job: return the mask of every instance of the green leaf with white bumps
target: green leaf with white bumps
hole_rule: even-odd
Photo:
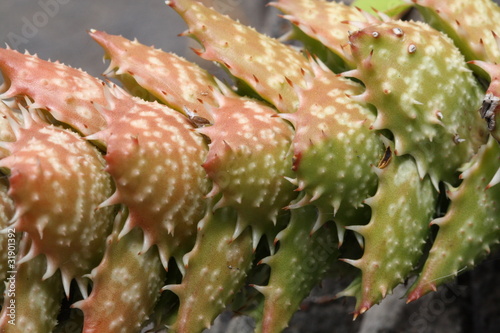
[[[262,317],[257,326],[257,332],[269,333],[280,332],[288,326],[288,322],[303,300],[309,293],[312,288],[320,282],[339,254],[335,226],[331,224],[324,225],[322,229],[310,236],[310,231],[314,223],[316,212],[313,206],[308,206],[291,211],[292,215],[289,225],[277,235],[276,240],[280,242],[279,250],[273,255],[265,258],[259,263],[269,265],[271,270],[269,283],[264,286],[255,286],[255,288],[265,296]]]
[[[293,176],[292,165],[292,155],[290,150],[293,134],[293,128],[286,122],[277,116],[276,111],[263,103],[237,96],[227,96],[219,93],[215,93],[219,106],[211,108],[215,124],[197,130],[210,138],[209,152],[206,160],[203,165],[209,178],[213,181],[214,187],[208,196],[222,195],[214,209],[228,206],[236,209],[238,216],[237,226],[233,237],[235,238],[250,225],[252,229],[254,250],[263,234],[267,234],[269,242],[275,238],[275,227],[278,215],[282,213],[282,208],[295,198],[297,193],[293,191],[294,186],[284,178]]]
[[[107,240],[108,245],[102,261],[89,275],[93,282],[93,288],[89,297],[84,300],[74,304],[73,307],[80,308],[84,314],[84,333],[110,332],[119,333],[134,333],[139,331],[141,326],[151,313],[158,298],[165,278],[165,271],[161,263],[157,248],[153,247],[146,252],[142,252],[143,244],[143,233],[138,227],[119,239],[119,234],[126,217],[126,210],[122,209],[117,217],[114,230]]]
[[[374,197],[364,200],[372,209],[372,216],[369,224],[364,226],[352,226],[347,228],[360,233],[364,239],[365,247],[363,256],[358,260],[343,259],[361,270],[361,281],[357,280],[343,292],[343,296],[353,296],[357,298],[355,317],[364,312],[384,298],[398,284],[403,282],[417,265],[420,259],[429,231],[428,224],[434,212],[436,195],[432,187],[429,177],[420,180],[414,160],[408,156],[397,157],[388,155],[389,157],[381,163],[382,169],[375,169],[379,177],[379,187]]]
[[[31,240],[27,234],[25,234],[19,245],[19,254],[16,259],[17,260],[15,272],[8,274],[6,295],[0,315],[0,332],[5,333],[42,333],[51,332],[56,325],[61,301],[63,297],[63,288],[61,276],[59,272],[46,279],[43,277],[47,269],[47,261],[44,255],[40,255],[27,262],[20,263],[19,259],[26,254],[31,246]]]
[[[10,229],[11,231],[8,230],[9,222],[12,217],[14,213],[14,204],[11,198],[7,195],[8,189],[8,183],[1,179],[0,184],[0,230],[3,233],[0,233],[0,281],[4,281],[7,275],[7,271],[10,270],[8,266],[9,249],[9,245],[14,245],[14,241],[8,239],[13,239],[12,235],[16,234],[15,233],[15,229]],[[5,286],[4,284],[0,282],[0,294],[4,295],[3,294]],[[0,296],[0,301],[3,300],[3,296]]]
[[[431,222],[440,228],[419,278],[412,288],[408,297],[409,301],[414,300],[453,278],[461,271],[472,268],[477,262],[490,252],[490,247],[500,242],[500,210],[498,204],[500,197],[500,185],[490,186],[490,181],[500,166],[500,146],[491,136],[488,144],[484,145],[473,159],[468,167],[461,175],[463,181],[458,188],[449,190],[449,196],[452,202],[445,216]]]
[[[426,21],[435,28],[444,32],[454,41],[467,60],[480,60],[492,62],[496,62],[500,61],[500,51],[498,47],[499,39],[497,34],[500,34],[500,6],[491,0],[477,0],[473,1],[463,0],[410,0],[424,17]]]
[[[234,295],[237,290],[243,286],[247,273],[251,266],[253,258],[253,252],[251,232],[248,228],[237,238],[233,239],[236,217],[235,211],[230,208],[221,208],[212,213],[208,213],[204,220],[200,222],[199,230],[196,244],[192,251],[185,256],[185,272],[181,285],[167,285],[164,289],[173,291],[180,298],[180,305],[176,321],[170,328],[172,332],[181,333],[195,333],[209,327],[215,318],[224,308]]]
[[[403,0],[356,0],[351,4],[364,10],[369,11],[374,13],[378,13],[382,12],[392,17],[400,17],[406,13],[411,6]]]
[[[415,158],[421,179],[428,173],[436,189],[439,180],[456,183],[456,172],[460,166],[468,161],[486,140],[486,128],[476,111],[482,100],[482,90],[458,50],[449,38],[424,23],[416,22],[390,21],[372,25],[353,33],[350,37],[352,54],[359,68],[342,74],[360,79],[367,86],[364,93],[353,98],[372,104],[377,108],[377,118],[373,125],[373,129],[389,129],[394,135],[396,155],[410,154]]]
[[[402,1],[356,0],[352,7],[324,0],[279,0],[274,4],[295,27],[287,36],[301,41],[290,48],[192,0],[166,1],[189,23],[185,35],[196,38],[203,48],[194,52],[225,67],[250,97],[241,97],[198,66],[170,53],[91,29],[90,34],[104,49],[111,62],[104,76],[116,78],[138,99],[77,69],[8,49],[0,49],[0,69],[5,78],[0,94],[0,141],[0,167],[7,176],[0,183],[0,191],[13,197],[0,207],[0,219],[24,233],[19,260],[19,319],[22,324],[8,330],[50,332],[64,291],[75,277],[85,298],[87,277],[95,283],[90,297],[80,303],[85,313],[85,332],[137,332],[150,313],[150,325],[167,325],[176,332],[202,332],[224,308],[254,315],[261,332],[281,332],[307,293],[335,262],[340,242],[349,269],[360,274],[342,294],[357,297],[356,316],[370,308],[415,271],[415,266],[428,257],[420,277],[408,296],[412,301],[477,263],[500,239],[498,208],[500,173],[498,144],[493,139],[485,146],[489,132],[498,142],[500,133],[495,119],[500,108],[498,35],[499,7],[488,0],[410,0]],[[129,219],[116,224],[102,264],[85,276],[101,259],[111,226],[100,213],[112,218],[118,207],[104,207],[117,204],[127,206]],[[429,229],[438,188],[442,189],[445,181],[451,203],[445,216],[432,222],[440,228]],[[394,21],[389,17],[415,5],[432,26],[443,30],[450,38],[422,23]],[[420,252],[430,230],[439,232],[430,254]],[[341,244],[346,226],[364,246],[364,255],[349,237]],[[481,78],[475,77],[471,70],[492,80],[485,96]],[[374,17],[354,6],[376,7]],[[64,319],[58,329],[71,328],[72,320]],[[87,140],[94,140],[104,151],[97,150]],[[158,295],[162,283],[168,291]],[[438,203],[438,212],[444,210],[445,203]]]
[[[324,223],[334,217],[339,229],[339,240],[342,244],[345,225],[362,223],[364,221],[351,221],[364,200],[375,193],[378,176],[371,170],[371,165],[376,164],[384,154],[384,145],[378,135],[369,128],[375,117],[371,110],[362,104],[352,100],[349,96],[361,93],[363,87],[357,83],[338,76],[327,69],[320,63],[311,60],[310,66],[315,76],[305,78],[306,88],[294,86],[299,99],[298,109],[292,113],[283,113],[279,116],[291,121],[296,131],[292,144],[294,159],[293,167],[297,177],[292,180],[304,194],[287,208],[298,208],[310,203],[318,208],[318,216],[312,231],[316,230]]]

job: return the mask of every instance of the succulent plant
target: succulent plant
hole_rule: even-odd
[[[140,332],[148,324],[158,331],[203,332],[225,308],[253,316],[258,332],[282,332],[306,295],[325,277],[338,275],[346,266],[355,272],[351,284],[337,296],[355,296],[355,319],[413,276],[418,277],[407,293],[408,301],[416,300],[482,260],[500,240],[499,218],[500,138],[496,117],[500,102],[499,27],[500,8],[489,0],[476,1],[472,9],[465,0],[420,0],[383,2],[379,8],[366,8],[368,1],[356,1],[361,8],[322,0],[280,0],[273,4],[294,25],[288,37],[302,42],[301,49],[262,34],[194,0],[166,1],[189,25],[183,36],[191,36],[202,45],[195,53],[226,68],[234,85],[226,83],[187,59],[122,37],[91,29],[90,36],[103,47],[109,65],[106,82],[75,68],[7,48],[0,49],[0,68],[5,82],[0,91],[0,167],[4,176],[0,181],[0,278],[6,282],[0,321],[0,332],[53,332],[63,297],[83,312],[82,332]],[[428,23],[398,19],[413,5]],[[435,238],[429,224],[438,226]],[[8,285],[15,278],[15,293]]]

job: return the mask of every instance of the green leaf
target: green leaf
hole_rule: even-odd
[[[401,0],[357,0],[353,2],[353,6],[355,6],[372,13],[376,12],[372,9],[376,9],[383,12],[388,15],[395,18],[400,18],[412,7]]]

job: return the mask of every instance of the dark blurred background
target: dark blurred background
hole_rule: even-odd
[[[189,48],[194,43],[185,38],[176,36],[187,28],[183,21],[161,0],[82,1],[72,0],[0,0],[0,42],[9,44],[12,48],[22,51],[27,50],[44,59],[58,60],[74,67],[80,67],[97,77],[108,67],[101,61],[103,54],[102,49],[86,34],[89,29],[103,30],[112,34],[119,34],[130,39],[137,38],[142,44],[151,45],[187,57],[213,72],[218,72],[212,64],[199,60]],[[295,315],[287,332],[328,333],[332,332],[365,333],[415,332],[438,333],[500,332],[500,268],[498,257],[491,257],[473,271],[461,275],[457,281],[440,288],[438,292],[426,296],[414,303],[405,306],[404,297],[405,287],[398,287],[394,294],[353,322],[351,313],[355,303],[350,299],[334,300],[332,296],[343,288],[346,282],[338,279],[325,279],[322,288],[317,288]],[[256,28],[260,32],[276,37],[286,30],[286,22],[277,17],[278,12],[270,7],[264,7],[268,0],[203,0],[206,4],[214,6],[217,10]],[[223,313],[209,332],[229,332],[240,333],[252,331],[251,321],[246,318],[234,318],[228,313]]]

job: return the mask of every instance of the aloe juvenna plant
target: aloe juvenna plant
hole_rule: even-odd
[[[85,71],[5,47],[0,49],[0,69],[5,82],[0,88],[0,231],[0,273],[3,304],[0,319],[0,332],[51,332],[66,324],[57,320],[63,298],[83,314],[82,332],[141,332],[147,324],[155,330],[184,333],[203,332],[224,309],[254,317],[257,332],[282,332],[309,292],[325,277],[338,275],[348,268],[354,272],[351,284],[337,296],[355,297],[354,319],[365,312],[410,278],[415,277],[406,294],[409,303],[427,294],[483,260],[500,241],[500,132],[496,117],[500,108],[500,8],[490,0],[458,0],[356,1],[357,7],[323,0],[279,0],[272,3],[292,25],[287,37],[299,43],[293,44],[266,36],[194,0],[169,0],[165,7],[178,13],[189,27],[180,35],[193,38],[200,46],[193,51],[202,58],[218,63],[230,76],[224,81],[182,57],[106,32],[91,29],[88,35],[102,47],[109,64],[102,79],[90,76]],[[412,7],[418,9],[425,23],[400,19]],[[9,266],[9,240],[15,237],[15,264]],[[8,288],[15,278],[15,292]]]

